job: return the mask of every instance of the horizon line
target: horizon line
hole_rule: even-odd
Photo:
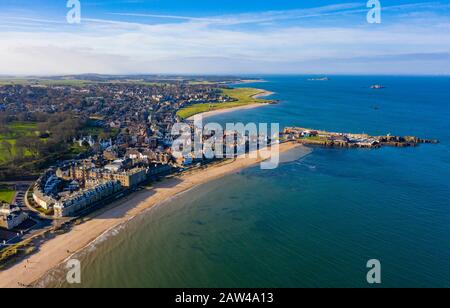
[[[432,77],[437,76],[450,77],[450,73],[438,73],[432,74],[428,73],[422,74],[396,73],[319,73],[313,72],[315,73],[298,72],[300,73],[203,73],[205,74],[197,73],[112,73],[72,73],[50,74],[4,74],[0,73],[0,78],[47,78],[64,77],[75,76],[73,77],[90,75],[95,76],[109,76],[116,77],[120,76],[131,77],[155,76],[168,77],[239,77],[254,76],[252,77],[261,76],[307,76],[311,75],[316,76],[393,76],[391,77],[399,76],[424,77],[428,76]]]

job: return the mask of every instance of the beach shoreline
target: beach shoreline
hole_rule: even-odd
[[[251,96],[253,98],[257,98],[255,99],[262,98],[272,95],[276,94],[277,93],[273,92],[267,90],[259,89],[261,92]]]
[[[210,111],[208,111],[203,113],[197,114],[186,119],[188,121],[194,121],[195,116],[201,116],[203,119],[218,115],[229,113],[240,110],[248,110],[265,106],[270,105],[269,103],[255,103],[253,104],[236,107],[229,108]]]
[[[168,201],[177,196],[203,184],[256,165],[264,160],[260,158],[239,157],[233,160],[229,160],[198,170],[192,170],[157,183],[152,187],[131,195],[108,206],[107,210],[99,211],[87,216],[89,220],[75,227],[69,232],[58,236],[45,242],[39,247],[39,251],[22,260],[9,268],[0,272],[0,288],[13,288],[33,285],[53,269],[59,266],[76,254],[84,249],[108,231],[120,226],[137,216],[152,208]],[[308,148],[294,142],[280,144],[280,154],[296,149],[300,151],[304,149],[305,156],[309,152]]]
[[[275,104],[272,102],[269,102],[265,103],[255,103],[241,106],[221,109],[209,111],[194,115],[185,119],[188,121],[193,121],[195,117],[200,115],[204,118],[203,119],[214,116],[222,114],[229,113],[240,110],[247,110],[266,106]],[[261,92],[251,96],[251,98],[258,99],[266,97],[275,94],[274,92],[269,91],[260,89]]]

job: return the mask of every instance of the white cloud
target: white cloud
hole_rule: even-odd
[[[29,74],[122,73],[325,73],[446,73],[449,58],[441,55],[450,54],[450,24],[439,18],[433,19],[428,16],[428,24],[417,23],[412,19],[402,23],[389,23],[385,25],[369,25],[362,22],[355,26],[345,26],[345,24],[320,26],[295,24],[289,25],[270,24],[260,27],[223,27],[224,23],[235,25],[240,18],[233,19],[228,16],[197,19],[188,18],[182,22],[152,25],[148,24],[95,19],[83,19],[82,25],[69,25],[41,19],[23,18],[15,20],[21,25],[2,23],[0,30],[0,74]],[[248,13],[241,21],[275,21],[288,13],[268,12],[257,15]],[[312,13],[323,14],[352,10],[355,6],[348,5],[338,7],[316,8]],[[423,60],[410,58],[411,54],[436,55]],[[289,16],[300,16],[297,9]],[[30,23],[35,23],[36,27],[30,27]],[[366,15],[356,16],[364,19]]]
[[[110,13],[113,15],[133,17],[143,17],[163,19],[168,19],[181,20],[212,25],[237,25],[259,23],[265,23],[286,20],[307,18],[328,16],[362,12],[361,8],[366,7],[360,3],[345,3],[343,4],[337,4],[320,7],[305,9],[299,9],[276,11],[272,11],[256,13],[244,13],[231,15],[217,16],[208,18],[200,17],[169,15],[148,14],[142,13]]]

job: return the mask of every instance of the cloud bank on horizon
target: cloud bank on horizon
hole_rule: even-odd
[[[3,0],[0,4],[0,75],[44,75],[93,73],[116,74],[160,73],[175,74],[420,74],[450,74],[450,1],[427,2],[382,0],[382,24],[369,24],[366,19],[368,0],[353,0],[354,2],[271,0],[263,1],[243,0],[237,5],[225,0],[212,1],[198,0],[81,0],[82,24],[67,24],[66,19],[66,1],[36,0]]]

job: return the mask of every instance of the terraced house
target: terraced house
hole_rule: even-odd
[[[28,217],[19,207],[6,203],[1,202],[0,205],[0,228],[4,228],[10,230],[15,228],[24,222]]]

